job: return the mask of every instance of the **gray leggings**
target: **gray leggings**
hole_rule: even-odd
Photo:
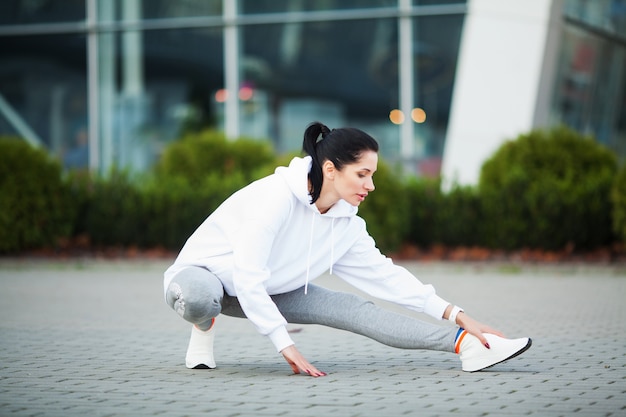
[[[423,349],[454,352],[454,340],[458,327],[440,326],[425,322],[386,310],[359,296],[350,293],[338,292],[309,284],[307,295],[302,289],[271,296],[278,309],[289,323],[300,324],[318,324],[362,335],[389,346],[406,349]],[[225,294],[222,284],[217,277],[205,268],[197,267],[189,267],[182,270],[173,278],[166,291],[166,301],[174,310],[186,320],[205,330],[210,327],[212,319],[221,313],[229,316],[242,318],[246,317],[236,297]]]

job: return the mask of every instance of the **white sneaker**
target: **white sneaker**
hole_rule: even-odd
[[[214,359],[213,350],[215,331],[215,322],[208,331],[200,331],[195,325],[193,326],[185,360],[187,369],[212,369],[216,368],[216,363]]]
[[[462,362],[462,370],[468,372],[475,372],[490,367],[519,355],[529,349],[532,343],[530,338],[507,339],[491,334],[484,333],[490,347],[489,350],[480,342],[478,338],[463,330],[457,338],[456,347],[456,352],[460,354],[460,358]]]

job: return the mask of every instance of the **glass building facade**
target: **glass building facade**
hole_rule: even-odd
[[[370,133],[380,141],[383,158],[400,162],[419,175],[437,175],[440,171],[464,22],[469,3],[460,0],[5,0],[0,3],[0,136],[19,136],[58,157],[68,169],[85,167],[105,173],[113,165],[140,171],[148,169],[157,159],[165,146],[188,132],[211,128],[224,131],[229,138],[246,137],[271,141],[278,152],[299,150],[305,125],[317,119],[331,127],[356,126]],[[578,129],[597,135],[598,139],[625,154],[626,48],[625,16],[626,0],[565,0],[563,10],[563,43],[551,114],[553,123],[564,122]]]
[[[591,134],[599,141],[617,152],[622,158],[626,157],[626,0],[566,0],[564,9],[565,23],[556,84],[554,92],[553,117],[555,122],[562,122],[579,131]]]
[[[0,135],[16,134],[44,147],[63,160],[66,167],[87,167],[106,171],[111,165],[128,166],[140,170],[150,167],[166,144],[178,138],[186,131],[213,128],[225,131],[229,137],[243,136],[272,141],[278,152],[298,150],[306,124],[317,119],[332,127],[354,125],[368,131],[380,139],[383,155],[391,159],[435,160],[441,157],[465,6],[464,1],[296,0],[89,0],[37,1],[5,0],[0,6],[0,93],[3,106],[0,112]],[[418,122],[410,133],[414,140],[402,141],[402,123],[390,121],[391,111],[403,109],[409,120],[412,109]]]

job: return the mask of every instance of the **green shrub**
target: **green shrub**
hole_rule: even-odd
[[[138,245],[145,247],[163,247],[174,250],[180,249],[187,239],[206,217],[210,214],[229,196],[234,192],[247,184],[242,175],[235,173],[226,178],[214,173],[207,176],[198,187],[180,177],[163,178],[157,181],[152,181],[142,189],[143,205],[143,210],[144,226],[139,236]]]
[[[615,234],[621,241],[626,243],[626,165],[623,165],[616,176],[613,184],[611,198],[612,196],[613,230]]]
[[[216,174],[225,178],[233,174],[242,175],[246,183],[258,178],[258,170],[274,162],[274,154],[269,142],[242,138],[228,142],[222,133],[211,131],[205,131],[200,133],[190,134],[168,146],[155,167],[155,172],[158,177],[181,177],[193,184],[201,184],[209,174]]]
[[[439,219],[438,215],[443,205],[443,195],[441,191],[441,185],[439,179],[421,178],[412,177],[408,179],[406,186],[406,195],[408,200],[409,214],[408,225],[409,223],[408,241],[423,248],[429,247],[439,240]]]
[[[71,202],[69,188],[63,179],[61,165],[49,156],[45,150],[35,148],[18,139],[0,138],[0,253],[54,245],[59,239],[70,235],[74,217],[74,208]]]
[[[271,145],[267,142],[244,138],[228,141],[222,133],[211,131],[190,134],[168,146],[154,169],[154,181],[150,182],[142,191],[146,218],[152,219],[151,223],[145,225],[141,245],[162,245],[172,249],[179,249],[196,227],[230,195],[254,180],[273,172],[275,165],[275,156]]]
[[[480,174],[479,187],[485,218],[485,239],[489,246],[510,249],[528,247],[555,250],[571,245],[577,249],[588,249],[609,243],[611,239],[610,189],[616,169],[616,158],[614,154],[591,138],[583,136],[565,127],[560,127],[549,130],[536,130],[520,136],[517,140],[505,142],[483,166]]]
[[[72,175],[70,182],[74,200],[79,210],[73,233],[86,235],[95,246],[124,246],[180,248],[196,227],[230,195],[253,180],[272,171],[274,156],[268,144],[250,140],[226,141],[223,135],[210,132],[194,135],[190,135],[168,147],[152,172],[144,178],[132,178],[127,172],[114,169],[107,176]]]
[[[143,232],[146,220],[143,215],[142,198],[139,188],[131,179],[127,172],[114,169],[105,177],[95,176],[83,184],[87,189],[82,191],[86,206],[82,211],[85,217],[80,219],[92,243],[97,246],[131,246],[136,244]]]
[[[423,178],[411,178],[407,183],[407,196],[409,200],[410,214],[409,242],[425,248],[438,244],[449,246],[469,246],[480,245],[482,233],[480,231],[482,213],[480,204],[480,200],[476,187],[455,185],[448,193],[441,192],[441,179]]]
[[[481,201],[476,187],[454,185],[452,189],[443,195],[443,199],[437,217],[436,225],[438,230],[436,236],[435,243],[440,243],[447,246],[484,246],[482,229],[483,221],[483,215]]]
[[[74,223],[73,223],[71,236],[75,237],[80,235],[84,236],[88,235],[87,224],[87,218],[91,204],[90,200],[92,197],[92,173],[88,171],[77,170],[73,170],[68,173],[66,181],[70,189],[71,199],[75,212]]]
[[[367,222],[368,231],[375,240],[379,248],[384,252],[396,250],[404,241],[408,233],[408,202],[400,175],[383,162],[379,161],[377,171],[374,176],[374,183],[376,188],[359,207],[359,213]]]

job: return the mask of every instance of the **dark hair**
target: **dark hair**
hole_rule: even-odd
[[[312,166],[308,176],[312,187],[311,191],[312,205],[319,198],[323,182],[322,165],[326,160],[332,161],[337,170],[341,171],[345,165],[355,163],[359,160],[364,151],[371,151],[378,152],[379,146],[375,139],[366,133],[356,128],[340,128],[331,130],[320,122],[310,123],[304,133],[303,151],[312,157]]]

